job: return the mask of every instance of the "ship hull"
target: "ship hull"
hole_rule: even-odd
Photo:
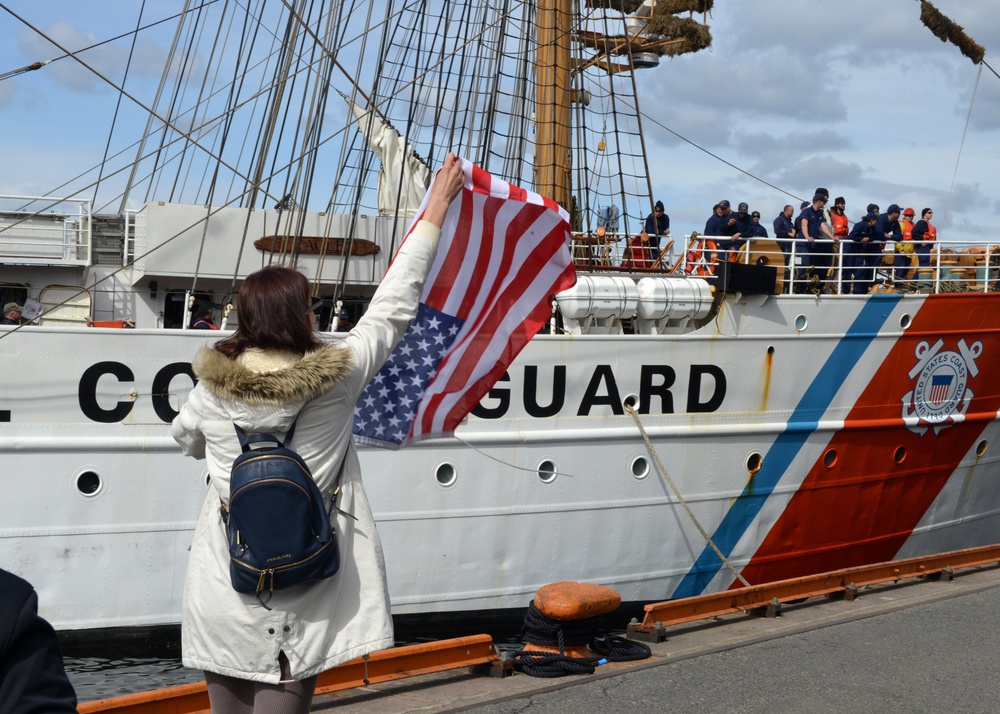
[[[733,570],[755,583],[872,562],[991,543],[1000,524],[1000,464],[997,460],[1000,324],[997,294],[734,297],[723,299],[713,320],[695,331],[676,335],[540,335],[533,340],[453,438],[427,441],[399,451],[360,448],[363,473],[383,544],[395,615],[524,608],[540,585],[559,580],[595,581],[617,589],[625,601],[653,601],[729,588],[738,582]],[[188,549],[206,486],[205,465],[180,456],[167,423],[192,386],[190,359],[216,336],[191,331],[30,328],[0,342],[7,369],[0,395],[0,438],[5,496],[0,502],[0,563],[36,584],[45,616],[63,631],[176,624],[179,620]],[[727,558],[727,566],[706,542],[702,529]],[[636,405],[638,424],[622,403]]]

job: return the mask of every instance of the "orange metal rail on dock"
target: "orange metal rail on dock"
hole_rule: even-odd
[[[721,615],[765,608],[776,609],[777,603],[816,596],[842,594],[853,599],[858,587],[948,572],[957,569],[1000,563],[1000,544],[863,566],[694,597],[646,605],[643,623],[629,625],[630,634],[661,638],[665,626],[686,623]],[[347,662],[320,675],[315,693],[321,694],[457,668],[478,665],[495,665],[500,659],[488,634],[384,650]],[[209,711],[207,691],[204,683],[199,683],[80,704],[78,714],[195,714]]]
[[[954,569],[971,567],[1000,562],[1000,545],[987,546],[856,567],[704,595],[646,605],[643,623],[629,626],[629,633],[651,634],[665,626],[685,623],[722,615],[768,607],[773,607],[776,603],[816,596],[841,594],[852,599],[858,587],[947,572]]]
[[[489,635],[476,635],[430,643],[401,647],[375,652],[367,656],[356,658],[323,673],[319,676],[316,693],[321,694],[462,667],[491,664],[500,659]],[[78,707],[79,714],[97,714],[107,712],[118,714],[194,714],[209,711],[208,693],[204,682],[84,703]]]

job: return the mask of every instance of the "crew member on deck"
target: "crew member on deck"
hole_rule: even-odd
[[[788,203],[773,221],[773,228],[778,245],[785,254],[785,263],[788,264],[788,257],[791,252],[791,241],[795,236],[797,232],[792,221],[792,217],[794,213],[794,207]]]
[[[23,307],[15,302],[9,302],[4,307],[4,315],[2,320],[0,320],[0,324],[5,325],[20,325]]]
[[[837,197],[834,202],[834,206],[830,213],[830,218],[833,234],[835,240],[843,240],[847,238],[849,233],[849,221],[846,215],[846,200],[842,197]]]
[[[801,237],[807,241],[808,259],[808,265],[811,271],[810,281],[814,277],[818,283],[810,289],[822,292],[831,263],[831,244],[816,242],[823,239],[831,240],[833,236],[831,229],[824,216],[824,209],[827,199],[823,194],[817,193],[813,198],[812,205],[803,209],[799,226]]]
[[[911,268],[912,261],[911,257],[915,252],[912,240],[913,235],[915,210],[911,207],[907,207],[903,212],[899,224],[902,235],[902,241],[895,243],[894,278],[897,282],[905,280]]]
[[[665,213],[664,204],[660,201],[656,201],[653,212],[646,219],[644,227],[644,231],[648,234],[649,240],[649,247],[652,249],[654,256],[658,257],[660,250],[660,237],[670,235],[670,225],[669,216]]]
[[[724,199],[714,206],[712,216],[707,220],[704,232],[703,234],[707,236],[722,236],[721,230],[724,220],[728,220],[728,216],[731,212],[729,201]]]
[[[856,223],[843,244],[844,280],[844,294],[866,294],[872,286],[873,277],[870,265],[869,254],[877,250],[876,244],[872,243],[872,238],[877,217],[875,213],[869,212],[864,218]]]
[[[873,235],[872,242],[878,245],[878,250],[869,253],[870,266],[874,272],[882,262],[885,243],[891,241],[902,242],[902,232],[898,220],[902,210],[895,202],[887,208],[887,213],[878,215]],[[873,281],[876,276],[873,272]]]
[[[757,211],[755,211],[750,214],[751,218],[751,223],[742,234],[743,238],[769,238],[768,233],[765,226],[759,224],[761,214]]]
[[[192,322],[191,329],[217,330],[220,328],[213,323],[213,312],[211,306],[206,304],[200,305],[196,304],[192,311]]]
[[[931,242],[936,241],[936,228],[929,222],[933,213],[932,208],[924,208],[921,213],[921,218],[915,225],[912,232],[912,238],[918,257],[919,267],[929,267],[930,261]]]

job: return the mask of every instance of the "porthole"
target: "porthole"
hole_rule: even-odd
[[[758,452],[753,452],[747,457],[745,465],[748,472],[752,475],[756,474],[761,470],[763,463],[763,456]]]
[[[632,475],[638,480],[646,479],[650,472],[650,466],[649,461],[644,457],[640,456],[633,459],[630,466]]]
[[[905,446],[901,445],[897,446],[893,453],[893,461],[897,464],[902,464],[905,460],[907,455],[907,451]]]
[[[86,470],[77,475],[75,481],[78,491],[84,496],[89,498],[96,497],[103,489],[103,481],[99,475],[94,471]]]
[[[629,407],[636,410],[639,400],[637,395],[631,394],[627,394],[623,400],[623,404],[625,407]]]
[[[901,329],[905,330],[911,325],[912,321],[912,316],[908,313],[903,315],[900,319],[900,325]]]
[[[805,330],[808,324],[808,320],[805,316],[800,314],[796,317],[794,322],[795,328],[799,333]]]
[[[824,466],[829,469],[834,467],[837,463],[839,459],[839,455],[836,449],[829,449],[824,453],[823,460]]]
[[[447,462],[443,462],[436,467],[435,476],[437,483],[441,486],[446,488],[454,485],[457,480],[457,470],[453,465]]]
[[[981,440],[977,445],[976,449],[976,453],[977,457],[984,457],[988,450],[988,440]]]
[[[550,483],[555,480],[558,472],[554,463],[549,460],[544,460],[537,466],[537,472],[540,479],[543,483]]]

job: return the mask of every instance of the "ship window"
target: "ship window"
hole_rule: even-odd
[[[828,449],[825,453],[823,457],[823,462],[825,467],[829,469],[834,467],[837,463],[839,459],[839,455],[836,449]]]
[[[644,457],[640,456],[633,459],[631,463],[631,470],[632,474],[636,479],[641,480],[645,479],[650,474],[650,468],[648,460]]]
[[[805,330],[808,324],[808,320],[805,316],[800,314],[795,319],[795,328],[799,333]]]
[[[763,456],[758,452],[753,452],[748,457],[745,464],[747,471],[751,474],[756,474],[761,470],[763,463]]]
[[[87,470],[77,475],[76,480],[76,485],[80,493],[85,496],[92,497],[97,495],[102,489],[103,484],[101,478],[97,473]]]
[[[985,456],[988,450],[988,440],[983,440],[979,442],[976,448],[976,453],[977,457]]]
[[[896,464],[902,464],[905,460],[907,455],[907,451],[905,446],[901,445],[894,450],[893,455],[893,459]]]
[[[439,485],[446,488],[454,485],[457,480],[457,471],[452,464],[445,462],[438,465],[435,472],[435,478]]]
[[[537,469],[538,476],[543,483],[550,483],[555,480],[558,473],[554,462],[547,460],[543,460],[539,465]]]
[[[911,325],[912,321],[912,316],[908,313],[903,315],[900,319],[900,325],[901,329],[905,330]]]

